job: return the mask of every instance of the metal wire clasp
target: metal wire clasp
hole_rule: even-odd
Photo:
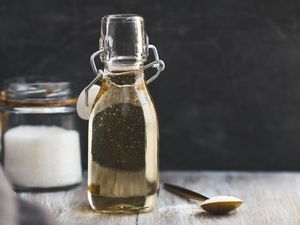
[[[95,57],[99,55],[100,56],[103,51],[103,49],[101,49],[98,51],[93,53],[90,58],[90,62],[94,73],[96,76],[91,82],[89,85],[84,88],[85,94],[85,105],[88,106],[89,106],[88,102],[89,96],[89,91],[90,89],[97,81],[102,79],[103,77],[103,70],[97,68],[95,61]],[[165,65],[163,61],[159,59],[158,51],[157,50],[155,46],[150,44],[147,48],[152,50],[154,55],[155,61],[152,62],[144,66],[144,70],[145,70],[152,67],[157,69],[157,72],[151,77],[146,81],[146,84],[149,84],[155,80],[165,68]]]
[[[84,88],[85,96],[85,104],[88,108],[89,104],[88,102],[89,98],[89,91],[92,86],[99,80],[102,80],[103,76],[103,70],[100,69],[98,70],[95,63],[95,57],[101,54],[104,51],[101,49],[98,51],[93,53],[90,58],[90,61],[93,71],[96,76],[89,84],[89,85]]]
[[[165,65],[163,61],[159,59],[158,51],[154,45],[148,45],[148,49],[152,49],[154,55],[155,61],[152,62],[144,66],[144,70],[145,70],[151,67],[154,68],[158,69],[157,70],[156,74],[155,74],[150,78],[146,81],[146,84],[149,84],[155,80],[165,68]]]

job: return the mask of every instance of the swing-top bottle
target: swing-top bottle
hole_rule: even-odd
[[[95,99],[89,120],[88,187],[88,198],[93,209],[99,212],[116,213],[136,213],[150,211],[155,207],[159,186],[158,153],[158,145],[159,135],[157,115],[144,78],[144,68],[155,67],[158,71],[151,81],[163,70],[164,64],[159,58],[155,47],[148,44],[148,39],[144,29],[144,22],[142,17],[135,15],[110,15],[102,18],[101,25],[100,50],[94,54],[91,61],[95,65],[93,59],[97,54],[104,65],[104,72],[93,69],[101,78],[101,88]],[[154,50],[156,61],[145,66],[149,49]]]

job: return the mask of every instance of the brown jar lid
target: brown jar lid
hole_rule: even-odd
[[[34,107],[69,106],[75,106],[77,99],[71,96],[72,92],[70,86],[70,82],[60,81],[50,81],[43,78],[35,77],[19,77],[4,81],[4,90],[0,94],[0,104],[5,106],[14,107],[26,107],[30,106]]]
[[[71,98],[60,100],[53,100],[41,101],[37,101],[26,99],[22,100],[22,99],[8,99],[5,91],[1,91],[0,98],[0,105],[3,105],[13,107],[20,106],[18,107],[29,106],[37,107],[46,106],[75,106],[77,101],[77,98]]]

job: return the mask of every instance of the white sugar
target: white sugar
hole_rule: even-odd
[[[77,183],[81,181],[81,171],[80,148],[79,133],[74,130],[68,130],[54,126],[18,126],[7,131],[4,135],[4,168],[7,175],[15,185],[27,187],[53,187],[69,185]]]

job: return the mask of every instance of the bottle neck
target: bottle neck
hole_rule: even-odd
[[[145,84],[144,79],[144,71],[143,67],[139,66],[129,66],[123,67],[125,66],[120,67],[118,66],[112,69],[111,67],[109,71],[105,66],[104,71],[104,79],[107,80],[108,84],[118,85],[131,85],[138,86],[143,85]]]
[[[117,63],[109,61],[110,62],[105,63],[104,66],[104,71],[107,73],[117,73],[122,72],[139,71],[144,70],[144,66],[143,62],[128,62],[124,61]]]
[[[109,15],[102,18],[101,25],[101,34],[99,42],[99,47],[103,50],[101,56],[100,55],[102,63],[115,64],[125,64],[132,65],[138,62],[146,62],[148,54],[148,39],[144,29],[144,21],[142,17],[136,15],[130,14],[118,14],[116,15]]]

